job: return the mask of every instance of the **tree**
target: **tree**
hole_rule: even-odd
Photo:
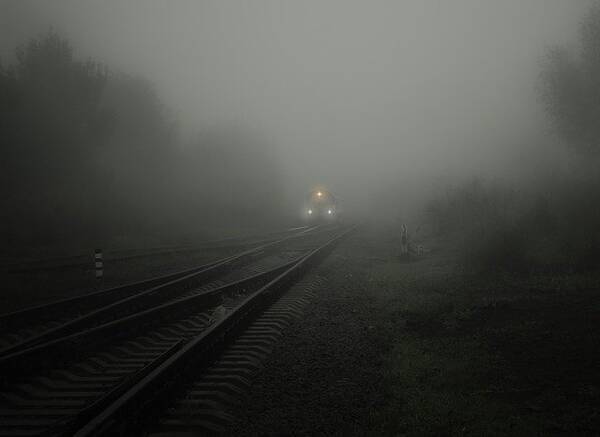
[[[0,67],[0,133],[3,141],[2,198],[3,222],[7,240],[17,244],[64,243],[68,240],[103,240],[112,235],[138,230],[141,223],[152,226],[152,219],[175,187],[167,181],[175,166],[174,129],[158,96],[149,82],[143,79],[109,72],[105,66],[90,60],[82,61],[75,58],[71,45],[53,30],[16,49],[16,63],[8,68]]]
[[[184,231],[198,229],[198,224],[219,223],[262,222],[281,213],[282,179],[278,161],[273,150],[251,132],[227,127],[215,130],[202,137],[195,148],[180,149],[175,126],[154,88],[147,80],[118,73],[109,73],[106,67],[90,60],[82,62],[76,58],[70,43],[51,31],[17,49],[15,65],[0,68],[0,137],[2,141],[2,202],[0,206],[3,240],[15,246],[77,243],[82,246],[104,242],[113,237],[163,235]]]
[[[559,135],[576,151],[587,156],[600,152],[600,83],[600,7],[596,6],[592,8],[584,18],[580,30],[580,52],[578,56],[569,53],[563,48],[555,47],[549,51],[543,65],[541,87],[541,95],[545,108]]]
[[[9,240],[46,241],[76,233],[86,220],[81,214],[86,211],[89,217],[94,215],[91,211],[95,179],[91,176],[94,172],[93,147],[101,144],[109,131],[99,104],[107,75],[106,67],[90,61],[80,62],[75,59],[70,44],[54,32],[50,32],[32,40],[16,50],[16,64],[0,71],[0,92],[2,96],[0,108],[3,162],[2,176],[3,208],[7,213],[5,227]]]
[[[243,127],[223,126],[205,131],[194,144],[184,151],[184,165],[185,181],[182,186],[188,187],[188,198],[195,203],[196,211],[212,221],[224,223],[267,223],[282,215],[283,177],[277,155],[274,149],[253,130]]]

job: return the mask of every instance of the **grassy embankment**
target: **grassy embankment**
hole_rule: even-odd
[[[443,244],[418,260],[406,264],[397,258],[396,242],[385,242],[381,237],[380,244],[371,245],[375,261],[367,264],[364,271],[375,299],[380,301],[383,314],[378,331],[389,338],[388,347],[383,351],[382,382],[385,393],[383,405],[374,411],[371,420],[373,434],[439,435],[600,435],[600,332],[597,327],[600,320],[600,278],[598,274],[520,276],[508,274],[486,275],[466,275],[455,268],[455,255]]]

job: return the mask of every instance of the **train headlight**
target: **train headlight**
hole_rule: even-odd
[[[334,213],[333,212],[330,208],[328,211],[329,216],[330,215]]]
[[[320,192],[317,192],[317,196],[320,197],[322,196],[322,192],[318,191]]]
[[[313,211],[310,209],[307,211],[309,215],[312,215]]]

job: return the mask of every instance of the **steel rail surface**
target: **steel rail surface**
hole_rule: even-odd
[[[303,257],[267,284],[249,296],[223,319],[212,325],[185,345],[174,351],[172,355],[137,382],[115,400],[111,402],[85,425],[72,435],[79,437],[86,437],[110,432],[112,426],[119,423],[119,419],[130,418],[144,408],[163,393],[173,386],[180,376],[186,373],[193,361],[194,369],[198,370],[198,363],[210,361],[215,351],[236,334],[236,330],[242,330],[246,322],[258,313],[291,283],[298,279],[311,264],[317,261],[342,238],[354,230],[352,228],[336,236]]]
[[[161,246],[145,248],[131,248],[108,250],[106,260],[112,262],[135,258],[171,253],[178,253],[201,250],[216,248],[231,248],[263,243],[268,241],[272,241],[273,236],[297,231],[308,228],[308,226],[302,226],[267,233],[236,237],[232,237],[206,241],[199,244],[193,244],[166,246]],[[14,273],[41,270],[47,270],[62,269],[89,265],[89,255],[85,254],[76,254],[47,258],[29,259],[0,264],[0,270]],[[262,238],[256,241],[251,241],[258,238]]]
[[[97,348],[99,344],[111,342],[117,337],[125,335],[131,335],[133,331],[138,331],[146,329],[148,324],[159,322],[161,317],[170,316],[171,318],[182,317],[181,313],[201,310],[213,304],[223,295],[232,293],[250,286],[254,283],[271,279],[298,261],[297,260],[283,264],[264,272],[226,284],[214,289],[205,291],[196,295],[171,301],[137,313],[79,332],[63,337],[45,342],[0,358],[0,372],[4,378],[12,378],[40,367],[48,367],[49,362],[55,363],[61,360],[71,360],[73,353],[82,354],[91,349]]]
[[[0,320],[0,326],[6,327],[6,321],[23,320],[28,317],[55,309],[65,304],[69,305],[79,302],[83,302],[87,298],[106,300],[106,296],[116,295],[117,300],[92,310],[80,316],[28,338],[20,342],[0,350],[0,356],[6,356],[43,342],[69,335],[87,327],[91,324],[105,321],[104,317],[109,317],[117,311],[137,301],[148,299],[170,287],[176,287],[187,281],[194,280],[204,280],[208,277],[247,259],[266,250],[275,248],[291,240],[313,234],[320,227],[312,227],[301,232],[242,252],[204,266],[128,285],[98,292],[74,298],[67,299],[5,315]],[[135,287],[140,287],[144,290],[132,295],[120,298],[122,294],[135,290]]]

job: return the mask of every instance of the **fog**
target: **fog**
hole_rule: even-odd
[[[317,185],[326,186],[343,201],[348,211],[367,211],[394,203],[393,213],[404,214],[403,207],[438,186],[460,177],[478,176],[504,179],[527,178],[532,168],[525,160],[540,143],[550,143],[536,94],[541,61],[548,46],[576,41],[577,25],[589,3],[559,0],[355,1],[141,1],[1,1],[0,58],[10,65],[16,46],[52,28],[71,43],[78,58],[99,61],[113,70],[148,79],[176,123],[182,147],[191,147],[198,135],[217,126],[243,126],[252,130],[270,145],[272,158],[280,163],[287,210],[300,203],[307,191]],[[546,153],[547,168],[560,164],[562,150],[556,147],[556,155]]]
[[[0,0],[0,435],[154,436],[181,435],[325,435],[456,436],[600,435],[600,68],[600,0]]]

